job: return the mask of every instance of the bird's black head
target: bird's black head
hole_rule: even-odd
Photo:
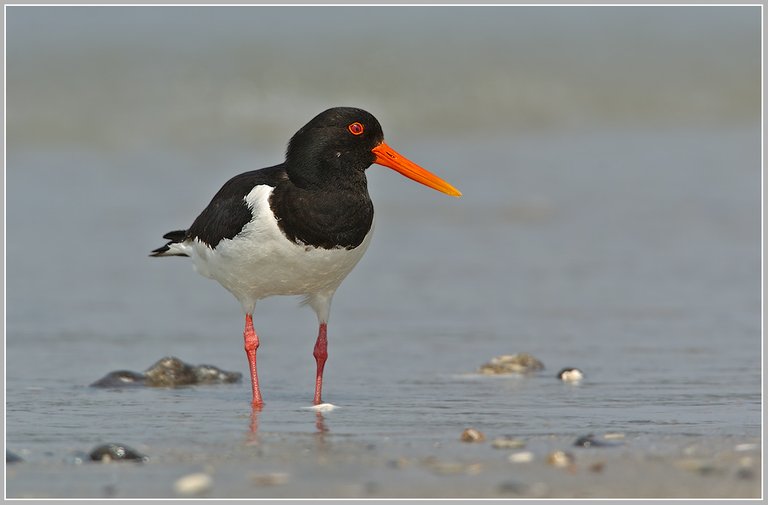
[[[448,183],[398,153],[385,143],[380,124],[371,114],[361,109],[348,107],[336,107],[320,113],[296,133],[289,142],[286,157],[285,168],[290,179],[297,187],[320,189],[362,187],[364,192],[366,183],[365,170],[374,163],[390,168],[415,181],[452,196],[461,196],[460,192]]]
[[[305,187],[320,187],[331,185],[338,187],[340,181],[347,183],[358,181],[366,182],[364,172],[377,159],[372,150],[383,142],[383,134],[380,124],[373,115],[361,109],[349,107],[335,107],[327,110],[319,114],[298,131],[290,140],[286,155],[286,170],[294,184]]]

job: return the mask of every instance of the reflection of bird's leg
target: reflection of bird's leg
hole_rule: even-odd
[[[260,441],[259,440],[258,430],[259,426],[259,417],[261,410],[257,408],[252,408],[250,416],[249,429],[248,434],[246,438],[246,445],[259,445]]]
[[[316,412],[316,427],[318,434],[323,434],[329,431],[329,430],[325,424],[324,416],[323,416],[322,412]]]

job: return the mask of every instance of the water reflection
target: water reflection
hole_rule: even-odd
[[[327,425],[326,426],[325,419],[323,413],[318,411],[319,412],[315,412],[315,421],[316,431],[314,435],[318,449],[324,449],[326,445],[325,435],[330,431]]]
[[[252,407],[249,418],[249,421],[245,445],[259,445],[261,441],[259,431],[260,424],[261,408]],[[325,435],[331,431],[326,423],[324,413],[315,410],[315,431],[313,435],[317,443],[318,448],[324,448],[326,443]]]
[[[258,433],[259,423],[259,417],[261,413],[261,408],[252,407],[250,417],[248,433],[246,439],[246,445],[259,445],[260,441]]]

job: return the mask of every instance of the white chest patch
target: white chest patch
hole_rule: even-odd
[[[253,218],[235,238],[221,240],[214,250],[197,240],[190,244],[189,251],[196,269],[200,274],[216,280],[236,297],[246,307],[254,305],[257,300],[275,295],[307,295],[321,293],[331,295],[359,261],[369,246],[373,230],[373,225],[361,244],[353,249],[322,249],[295,243],[287,239],[280,229],[269,205],[269,198],[273,190],[271,186],[261,185],[256,187],[244,198],[252,211]]]

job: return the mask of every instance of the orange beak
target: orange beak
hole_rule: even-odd
[[[395,151],[385,143],[383,142],[371,150],[376,156],[375,163],[390,168],[415,181],[439,191],[452,196],[461,196],[461,192],[445,181],[404,157]]]

